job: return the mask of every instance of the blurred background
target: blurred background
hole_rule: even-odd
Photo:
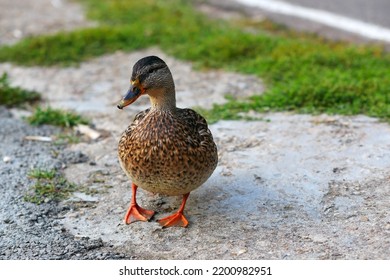
[[[382,41],[390,44],[390,20],[387,15],[390,10],[390,5],[389,1],[383,0],[375,0],[371,1],[357,0],[338,1],[332,0],[325,1],[307,0],[290,0],[284,1],[262,0],[237,0],[237,2],[246,5],[260,9],[267,13],[270,18],[281,23],[284,23],[296,29],[319,33],[330,38],[349,39],[370,39]],[[221,3],[223,1],[216,1]]]
[[[356,25],[363,24],[369,27],[373,27],[372,32],[376,33],[381,31],[389,32],[390,22],[388,14],[390,10],[390,3],[386,0],[374,0],[370,1],[358,0],[347,0],[342,2],[334,0],[323,1],[309,0],[288,0],[284,1],[266,0],[211,0],[207,1],[199,0],[192,1],[201,6],[207,6],[216,8],[226,13],[245,12],[258,17],[266,16],[277,22],[283,23],[297,29],[318,33],[335,38],[356,39],[357,34],[362,33],[360,39],[375,37],[375,34],[369,34],[370,28],[365,31],[348,33],[349,29],[355,29],[347,23],[340,21],[333,21],[332,16],[340,16],[348,20],[353,20]],[[1,44],[10,43],[28,35],[38,34],[42,28],[47,32],[59,30],[67,30],[80,26],[86,26],[86,20],[78,5],[73,5],[72,1],[58,0],[40,0],[34,1],[20,0],[16,1],[6,0],[1,0],[0,6]],[[328,24],[324,24],[325,19],[321,18],[324,11],[329,18]],[[334,30],[329,30],[329,25],[333,26]],[[374,31],[375,27],[384,29]],[[218,11],[213,10],[217,17]],[[344,30],[348,34],[342,34]],[[388,44],[390,39],[385,40]]]

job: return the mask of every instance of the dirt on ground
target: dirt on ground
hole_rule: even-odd
[[[203,186],[191,193],[185,212],[190,224],[188,228],[161,228],[155,220],[175,211],[180,203],[180,198],[151,194],[139,189],[138,198],[140,205],[158,212],[151,222],[125,225],[123,219],[131,197],[130,182],[120,168],[117,156],[117,144],[121,133],[129,124],[136,113],[148,107],[148,98],[144,97],[123,110],[116,109],[116,103],[127,89],[132,65],[140,58],[147,55],[158,55],[167,62],[174,76],[177,90],[178,107],[210,107],[212,103],[224,103],[226,93],[242,98],[264,91],[263,82],[257,77],[219,71],[195,71],[190,64],[168,56],[157,48],[128,53],[119,52],[94,59],[75,67],[64,68],[22,67],[7,63],[0,64],[0,73],[7,71],[12,84],[42,92],[45,103],[56,108],[71,109],[89,118],[93,129],[101,134],[96,140],[85,138],[78,144],[57,145],[53,142],[27,141],[26,136],[52,136],[60,133],[60,129],[49,126],[32,127],[22,118],[30,113],[19,109],[0,109],[0,259],[390,259],[390,252],[390,142],[390,126],[373,118],[362,116],[347,117],[322,115],[314,116],[288,113],[250,114],[262,120],[256,121],[220,121],[210,126],[219,150],[219,164],[213,175]],[[30,1],[24,0],[12,7],[14,14],[1,14],[0,30],[20,30],[23,37],[31,20],[39,27],[34,34],[49,32],[49,24],[63,28],[69,22],[78,22],[74,27],[89,26],[80,6],[72,2],[42,0],[34,2],[35,8],[46,14],[53,14],[59,2],[66,17],[58,16],[53,19],[56,23],[33,17],[14,19],[17,15],[26,13]],[[49,202],[38,205],[23,200],[34,182],[27,175],[32,168],[53,168],[63,171],[68,181],[86,187],[90,192],[76,192],[68,199],[58,203]],[[9,0],[0,0],[1,11],[10,4]],[[13,34],[7,42],[17,41]]]

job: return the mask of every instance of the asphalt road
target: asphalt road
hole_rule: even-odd
[[[234,0],[238,3],[253,15],[265,14],[269,18],[275,21],[289,26],[294,29],[306,31],[320,34],[325,37],[336,39],[349,40],[357,42],[366,42],[375,41],[386,44],[390,44],[390,17],[388,16],[390,9],[390,1],[386,0],[374,0],[370,1],[360,0],[347,0],[343,1],[331,0],[324,1],[318,0],[285,0],[281,1],[277,0]]]
[[[341,1],[335,0],[328,0],[324,1],[320,0],[287,0],[286,2],[309,8],[319,9],[360,20],[366,22],[390,28],[390,0],[345,0]]]

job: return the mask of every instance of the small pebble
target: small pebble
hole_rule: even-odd
[[[369,221],[369,218],[366,216],[364,216],[359,219],[363,222],[365,222]]]
[[[247,252],[247,250],[245,249],[240,249],[237,253],[236,255],[239,256]]]
[[[14,29],[12,33],[14,37],[19,39],[20,38],[23,36],[23,32],[21,30],[17,29]]]
[[[3,162],[6,163],[12,162],[11,161],[11,157],[7,156],[4,156],[3,158]]]

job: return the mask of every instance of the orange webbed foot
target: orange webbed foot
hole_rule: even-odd
[[[174,214],[158,220],[159,224],[165,228],[166,227],[179,226],[183,227],[187,227],[188,225],[188,221],[182,213],[178,212],[174,213]]]
[[[171,215],[164,218],[158,220],[158,221],[162,227],[169,227],[176,226],[187,227],[188,225],[188,221],[183,214],[186,202],[189,196],[189,192],[188,194],[183,195],[182,203],[181,204],[179,210],[175,213]]]
[[[125,216],[125,218],[124,220],[126,224],[129,224],[136,221],[146,221],[150,220],[153,216],[155,212],[152,210],[148,210],[141,207],[137,204],[132,204],[129,208]]]
[[[136,194],[138,186],[133,183],[132,186],[132,197],[129,209],[128,209],[124,219],[125,224],[129,224],[135,221],[147,221],[151,219],[155,212],[151,210],[147,210],[139,206],[136,201]]]

